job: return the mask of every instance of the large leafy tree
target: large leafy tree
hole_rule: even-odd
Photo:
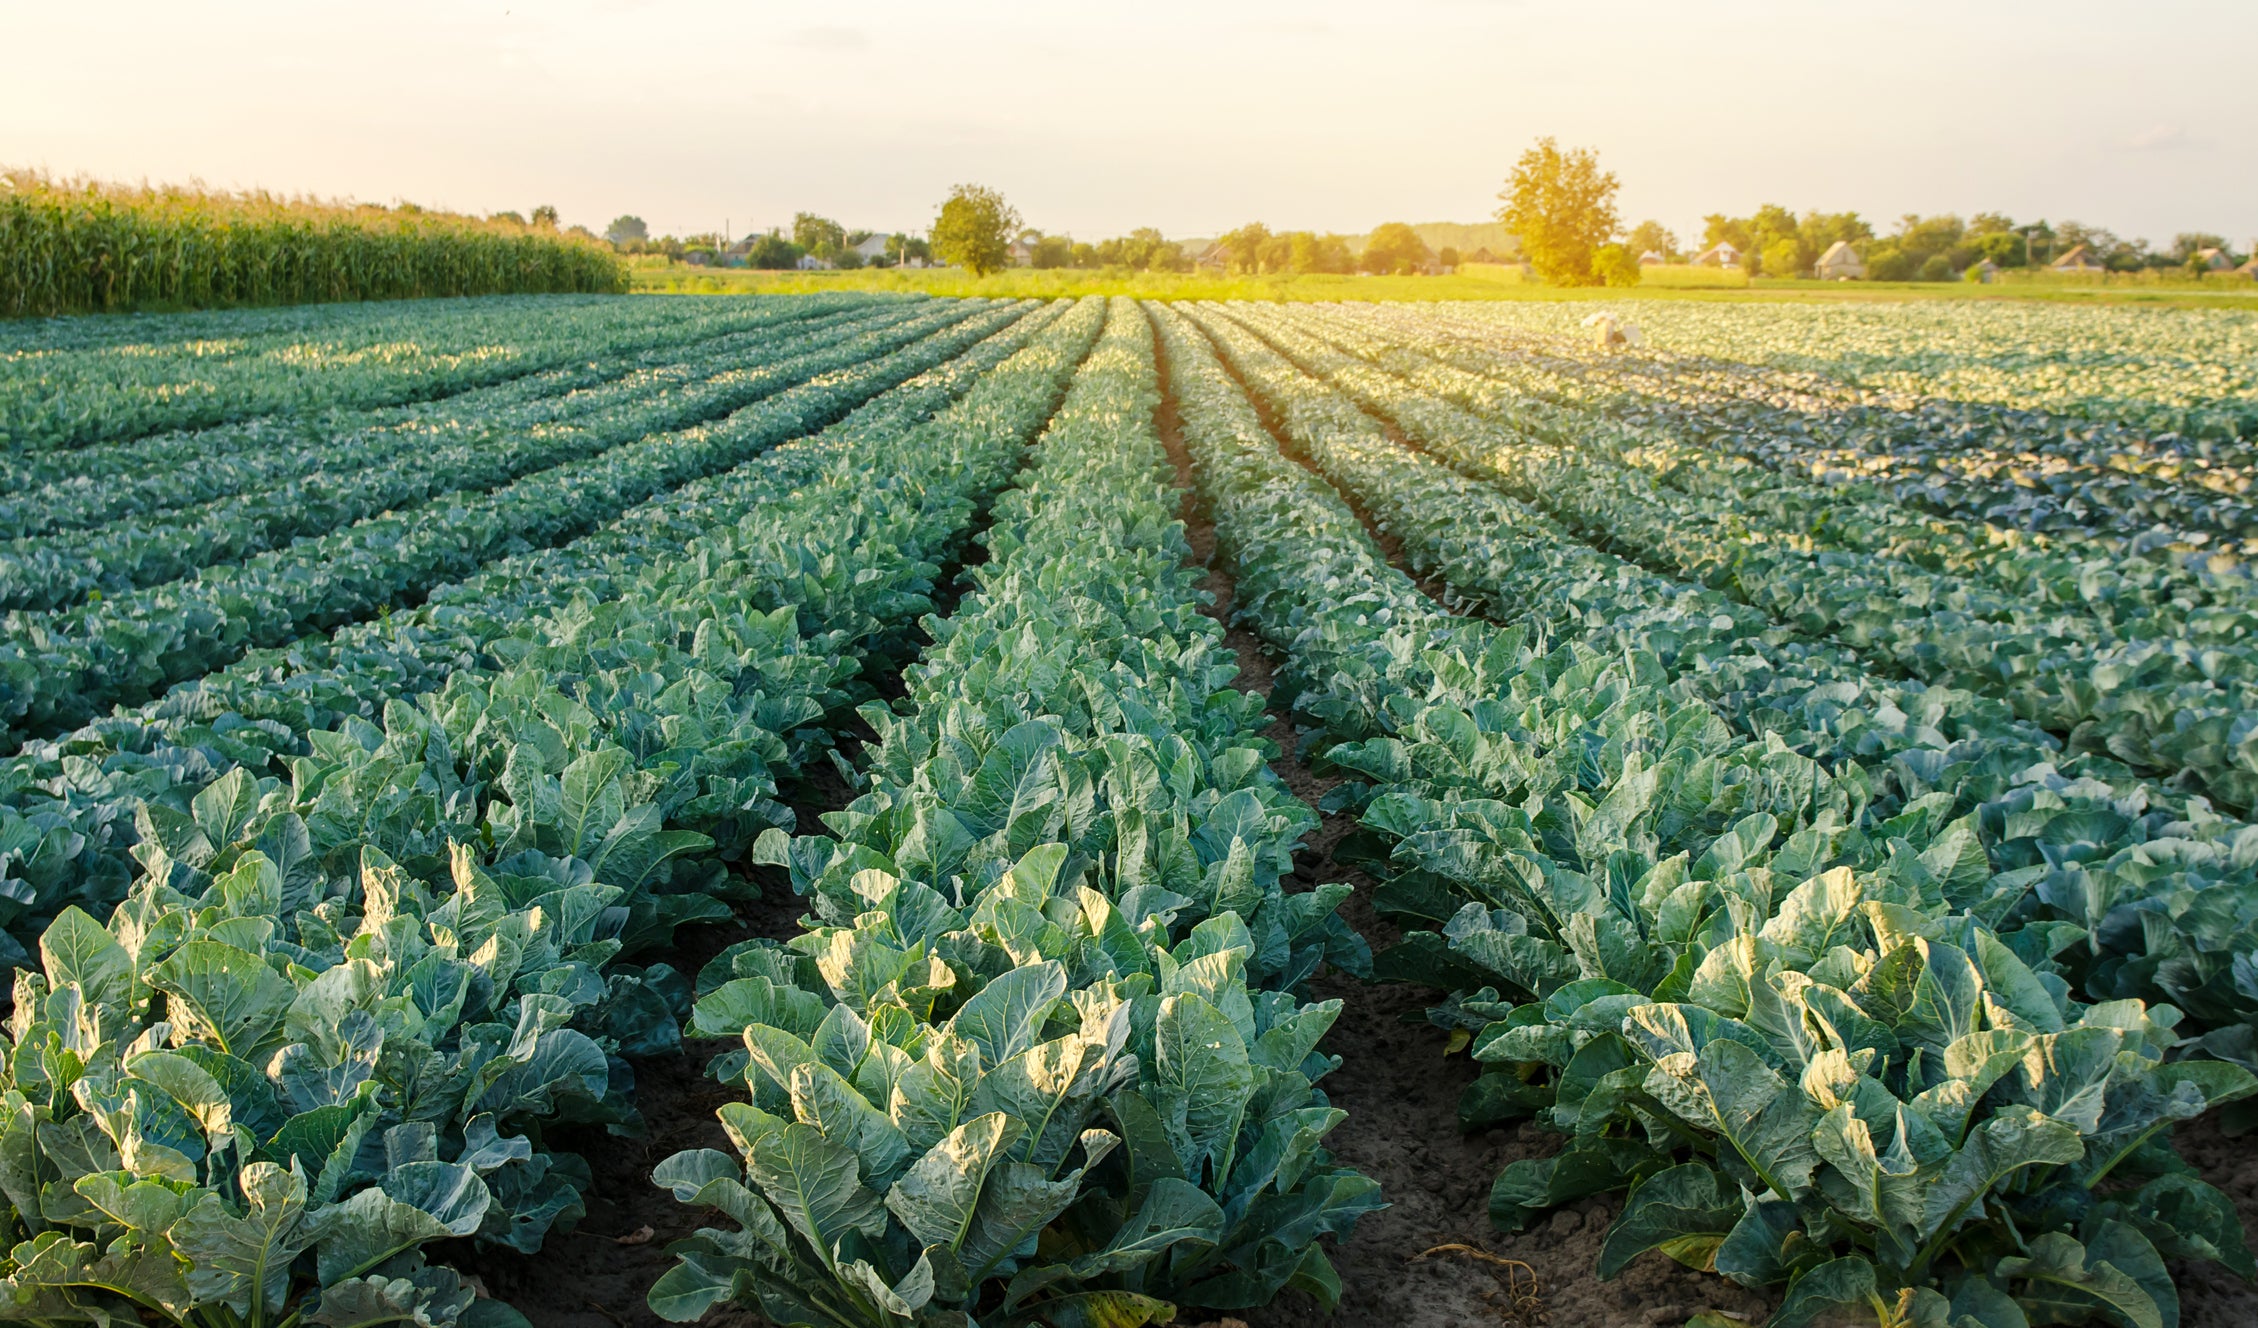
[[[648,225],[640,218],[630,214],[623,214],[612,222],[605,232],[606,238],[616,245],[647,241],[649,237]]]
[[[1430,260],[1431,254],[1416,232],[1406,223],[1392,222],[1378,226],[1369,238],[1362,256],[1362,263],[1366,270],[1378,274],[1414,275]]]
[[[1540,277],[1555,285],[1591,285],[1603,279],[1593,269],[1597,252],[1620,228],[1614,200],[1620,184],[1614,174],[1600,170],[1596,154],[1587,148],[1565,151],[1548,135],[1521,156],[1500,199],[1505,203],[1496,216],[1520,238],[1523,251]]]
[[[795,214],[792,227],[792,241],[803,249],[831,257],[845,247],[845,231],[839,222],[813,213],[802,211]]]
[[[1642,222],[1630,232],[1624,245],[1635,257],[1652,251],[1667,260],[1676,258],[1678,251],[1678,238],[1658,221],[1650,219]]]
[[[1274,238],[1268,227],[1259,222],[1253,222],[1224,234],[1219,242],[1229,255],[1232,268],[1237,271],[1250,273],[1260,271],[1266,266],[1265,254]]]
[[[1010,238],[1021,225],[1021,218],[998,191],[984,186],[967,184],[955,186],[941,207],[930,234],[931,251],[943,261],[970,269],[978,277],[1006,266]]]

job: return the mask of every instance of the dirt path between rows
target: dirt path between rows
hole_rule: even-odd
[[[1609,1197],[1566,1205],[1524,1233],[1500,1234],[1488,1218],[1488,1193],[1495,1176],[1512,1160],[1551,1155],[1566,1141],[1529,1123],[1462,1134],[1457,1121],[1458,1098],[1480,1068],[1465,1055],[1445,1056],[1446,1034],[1424,1018],[1439,993],[1418,987],[1370,983],[1328,970],[1310,983],[1310,996],[1343,1001],[1343,1013],[1322,1046],[1344,1063],[1320,1085],[1348,1117],[1327,1140],[1336,1157],[1380,1181],[1391,1207],[1365,1218],[1332,1256],[1344,1288],[1338,1315],[1329,1317],[1306,1295],[1290,1292],[1264,1309],[1243,1312],[1248,1328],[1457,1328],[1546,1324],[1558,1328],[1675,1324],[1708,1307],[1760,1316],[1765,1301],[1721,1279],[1698,1275],[1657,1254],[1643,1258],[1615,1282],[1601,1283],[1593,1272],[1602,1239],[1618,1205]],[[1274,666],[1253,631],[1233,623],[1234,581],[1224,559],[1218,557],[1213,520],[1199,503],[1163,352],[1160,363],[1164,397],[1156,419],[1184,492],[1183,516],[1195,558],[1209,568],[1204,584],[1241,670],[1235,687],[1270,696]],[[1305,886],[1347,880],[1359,889],[1342,913],[1378,950],[1397,939],[1397,930],[1369,909],[1370,878],[1332,863],[1332,849],[1354,826],[1354,816],[1322,814],[1322,828],[1298,856],[1295,879]],[[1312,809],[1337,780],[1317,776],[1295,755],[1300,735],[1289,717],[1273,712],[1268,736],[1283,752],[1271,765]],[[1522,1289],[1534,1282],[1538,1305],[1521,1304],[1500,1280],[1513,1272],[1454,1252],[1422,1259],[1424,1251],[1455,1243],[1523,1263]],[[1391,542],[1359,512],[1393,561]]]

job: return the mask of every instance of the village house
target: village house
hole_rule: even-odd
[[[2051,270],[2060,273],[2087,274],[2102,273],[2105,269],[2094,257],[2089,246],[2080,244],[2063,254],[2051,264]]]
[[[867,264],[886,257],[888,240],[892,237],[887,233],[873,233],[850,248]]]
[[[1863,279],[1867,275],[1864,263],[1848,241],[1837,240],[1823,253],[1814,266],[1814,275],[1823,280],[1842,280]]]
[[[1721,241],[1694,257],[1691,261],[1694,265],[1701,266],[1732,267],[1739,266],[1741,259],[1740,251],[1730,241]]]
[[[1654,250],[1648,250],[1639,255],[1638,261],[1641,266],[1657,266],[1664,265],[1666,261],[1665,257],[1659,252]]]

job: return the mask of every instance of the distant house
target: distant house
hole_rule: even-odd
[[[1741,260],[1741,252],[1728,241],[1721,241],[1691,259],[1693,265],[1702,266],[1731,267],[1738,266]]]
[[[1033,247],[1021,240],[1014,240],[1007,248],[1007,261],[1009,266],[1022,267],[1031,265],[1033,257]]]
[[[1995,282],[2000,274],[2000,269],[1994,261],[1987,257],[1971,267],[1964,275],[1965,279],[1987,284]]]
[[[2089,246],[2080,244],[2063,254],[2051,264],[2051,270],[2060,273],[2090,274],[2104,272],[2104,266],[2095,259]]]
[[[2258,280],[2258,254],[2254,254],[2252,258],[2234,270],[2237,274]]]
[[[1195,258],[1195,266],[1201,268],[1210,268],[1218,270],[1227,270],[1231,260],[1230,251],[1219,241],[1214,241],[1205,246]]]
[[[836,265],[831,261],[812,254],[802,254],[796,262],[797,270],[810,271],[833,270]]]
[[[851,249],[867,263],[885,256],[890,235],[886,233],[874,233],[852,247]]]
[[[1829,247],[1818,260],[1814,268],[1815,276],[1823,280],[1842,280],[1863,279],[1866,275],[1866,266],[1848,241],[1838,240]]]
[[[1653,250],[1648,250],[1639,255],[1638,262],[1641,266],[1657,266],[1664,265],[1666,261],[1665,257],[1660,252]]]
[[[2206,247],[2196,251],[2195,256],[2208,271],[2223,272],[2232,270],[2234,265],[2231,258],[2224,249],[2214,247]]]

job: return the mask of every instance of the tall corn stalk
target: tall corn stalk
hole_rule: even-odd
[[[589,240],[510,222],[420,210],[168,187],[132,187],[56,180],[31,172],[0,172],[0,318],[143,308],[190,308],[519,293],[614,293],[626,290],[625,271],[607,247]]]

